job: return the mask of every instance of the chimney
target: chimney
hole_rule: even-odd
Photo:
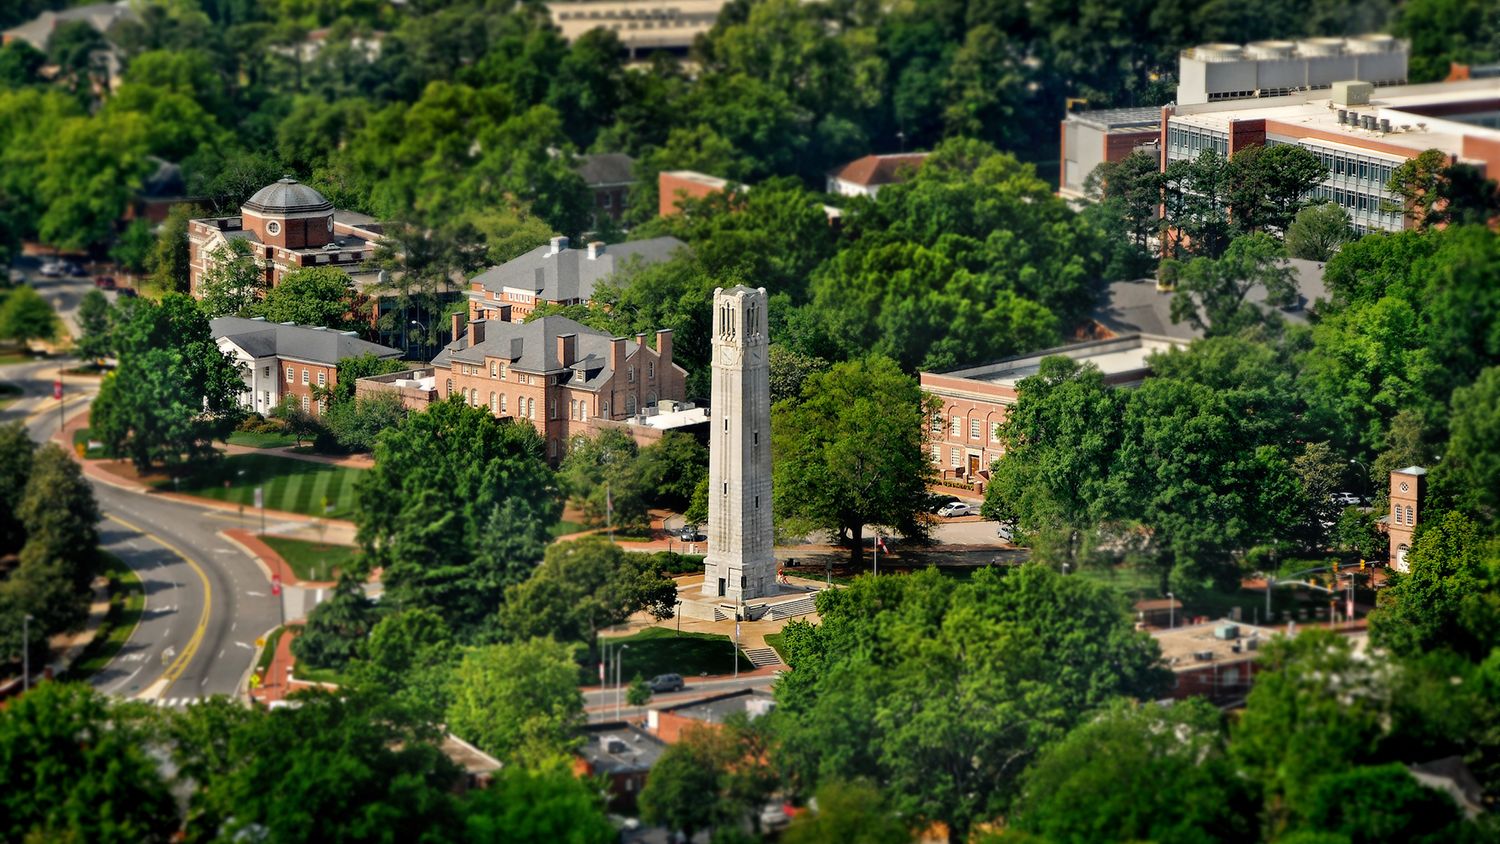
[[[574,364],[576,357],[576,334],[570,333],[556,336],[556,351],[560,366],[569,367]]]
[[[510,304],[502,304],[495,311],[497,320],[503,322],[512,322],[512,312]]]
[[[657,342],[657,350],[659,357],[659,366],[663,373],[672,365],[672,329],[663,329],[656,332]]]
[[[453,313],[451,316],[451,341],[457,341],[460,337],[463,330],[463,319],[464,315],[459,313]]]
[[[609,365],[611,370],[616,376],[624,370],[626,358],[626,338],[620,337],[616,337],[611,339],[611,344],[609,354]]]
[[[549,255],[556,255],[568,247],[569,239],[565,236],[556,236],[551,238],[551,247]]]
[[[592,241],[588,243],[588,249],[587,256],[588,260],[595,260],[599,257],[604,254],[606,244],[601,241]]]
[[[644,339],[646,334],[642,332],[636,334],[635,338],[638,348],[644,347],[645,344]]]
[[[468,346],[471,348],[483,342],[485,338],[485,320],[481,319],[479,320],[471,321],[468,326]]]

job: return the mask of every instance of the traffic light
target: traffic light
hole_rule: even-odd
[[[1332,564],[1332,570],[1335,576],[1340,572],[1340,562],[1336,560]]]
[[[1366,570],[1366,561],[1362,558],[1359,562],[1359,570],[1362,572]]]

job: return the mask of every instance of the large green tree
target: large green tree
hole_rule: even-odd
[[[367,638],[376,622],[376,606],[365,594],[362,581],[346,572],[340,578],[331,596],[312,610],[302,631],[292,642],[292,650],[297,659],[314,667],[341,669],[361,655]]]
[[[785,630],[787,660],[795,668],[778,682],[775,718],[783,763],[803,789],[827,780],[869,776],[885,784],[891,806],[911,823],[945,822],[952,841],[963,841],[974,825],[999,817],[1019,788],[1021,774],[1040,752],[1116,695],[1153,696],[1167,683],[1153,639],[1133,630],[1120,600],[1105,588],[1080,578],[1060,576],[1041,566],[1028,566],[1003,574],[986,569],[960,585],[932,570],[913,575],[857,579],[850,588],[819,593],[819,625],[793,621]]]
[[[446,724],[457,735],[507,763],[568,751],[574,746],[585,719],[582,696],[578,690],[578,670],[568,646],[542,637],[512,643],[483,646],[467,652],[456,670]]]
[[[1389,574],[1390,584],[1379,593],[1377,610],[1370,617],[1371,640],[1403,656],[1416,656],[1436,648],[1446,648],[1475,659],[1485,656],[1500,633],[1500,544],[1486,536],[1476,524],[1460,513],[1450,512],[1433,521],[1423,521],[1406,557],[1409,572]]]
[[[1335,203],[1328,202],[1306,207],[1299,211],[1291,224],[1286,230],[1285,241],[1289,255],[1294,258],[1324,262],[1328,261],[1343,244],[1355,238],[1355,234],[1346,211]]]
[[[1277,320],[1265,306],[1277,307],[1292,304],[1296,298],[1295,270],[1287,265],[1285,249],[1267,234],[1255,232],[1234,239],[1220,258],[1199,257],[1188,262],[1176,276],[1177,292],[1172,300],[1171,315],[1174,322],[1186,322],[1210,335],[1232,334]],[[1249,294],[1258,288],[1263,291],[1263,305],[1248,300]]]
[[[56,336],[58,325],[57,316],[51,305],[33,287],[22,285],[8,292],[0,303],[0,336],[24,347],[33,340],[50,340]]]
[[[487,787],[471,792],[463,804],[466,840],[482,842],[513,842],[517,844],[615,844],[620,834],[605,814],[601,796],[586,779],[574,775],[565,756],[541,760],[526,760],[523,764],[509,765],[496,772]]]
[[[0,838],[10,841],[168,842],[180,825],[173,798],[145,744],[145,735],[128,719],[120,718],[107,699],[83,685],[52,682],[41,684],[0,711]]]
[[[1439,493],[1460,509],[1491,525],[1500,521],[1500,367],[1492,366],[1483,370],[1472,385],[1454,390],[1451,401],[1450,437],[1441,462],[1435,467],[1433,483]]]
[[[266,272],[260,265],[249,242],[242,239],[235,239],[209,253],[208,260],[209,266],[201,278],[195,291],[201,302],[201,309],[211,318],[230,316],[250,316],[253,308],[267,291]]]
[[[262,300],[248,304],[246,309],[250,315],[263,317],[272,322],[293,322],[300,325],[321,326],[339,330],[357,330],[369,327],[369,322],[360,312],[362,303],[349,275],[340,269],[325,267],[306,267],[287,273],[276,286],[266,291]]]
[[[649,529],[650,517],[647,505],[648,486],[637,464],[639,449],[631,435],[619,428],[609,428],[592,437],[576,436],[568,443],[568,451],[559,468],[559,482],[573,506],[577,507],[590,527],[610,527],[620,530],[639,533]]]
[[[533,541],[523,544],[534,552],[546,544],[549,527],[558,520],[559,506],[552,490],[552,471],[544,464],[542,440],[533,427],[503,423],[483,408],[469,406],[456,398],[404,417],[399,426],[381,435],[375,449],[375,467],[360,477],[354,518],[367,565],[383,567],[386,599],[399,607],[427,607],[442,611],[460,637],[469,635],[497,610],[516,567],[523,569],[537,559],[496,559],[484,551],[486,544],[507,539],[490,531],[497,513],[509,511],[508,529]]]
[[[851,541],[851,560],[857,565],[863,560],[863,526],[873,524],[887,527],[911,538],[924,535],[925,525],[917,518],[925,502],[926,481],[934,474],[926,443],[927,420],[932,411],[913,378],[902,373],[891,359],[874,356],[844,363],[806,379],[800,398],[787,400],[773,408],[771,439],[776,517],[798,526],[839,532]],[[764,439],[765,431],[753,435]]]
[[[108,300],[100,290],[89,290],[80,300],[76,316],[80,332],[74,343],[76,355],[86,360],[95,362],[114,355],[114,346],[112,334],[115,314]]]
[[[233,359],[218,349],[206,318],[191,298],[171,293],[158,302],[136,298],[120,315],[114,335],[119,368],[105,377],[91,411],[92,431],[115,453],[129,458],[143,471],[158,463],[174,464],[209,456],[212,440],[226,436],[240,413],[236,399],[244,385]]]

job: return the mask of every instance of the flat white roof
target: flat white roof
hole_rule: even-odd
[[[1148,369],[1147,359],[1150,355],[1185,345],[1185,340],[1153,335],[1138,334],[1112,339],[1086,342],[1047,350],[1030,355],[1012,358],[985,365],[938,373],[945,376],[963,378],[1011,387],[1024,378],[1037,374],[1043,358],[1061,355],[1082,363],[1095,365],[1105,376],[1124,374]]]
[[[1276,98],[1224,101],[1207,104],[1179,106],[1169,123],[1226,132],[1232,120],[1263,119],[1302,126],[1347,137],[1347,145],[1369,154],[1368,142],[1379,142],[1419,152],[1434,148],[1459,154],[1464,136],[1488,137],[1500,141],[1500,130],[1417,113],[1426,107],[1474,102],[1480,111],[1484,103],[1500,98],[1500,78],[1447,83],[1376,88],[1368,105],[1334,105],[1330,91],[1323,90]],[[1339,124],[1337,113],[1339,109],[1390,120],[1393,131],[1387,133]],[[1307,139],[1310,143],[1338,145],[1325,139]]]

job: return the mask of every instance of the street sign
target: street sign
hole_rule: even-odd
[[[53,382],[53,398],[60,400],[63,398],[63,381],[59,379]]]
[[[257,486],[254,490],[253,494],[254,508],[264,508],[263,499],[263,487]]]
[[[271,587],[271,594],[278,597],[281,593],[281,579],[278,573],[272,576]]]

